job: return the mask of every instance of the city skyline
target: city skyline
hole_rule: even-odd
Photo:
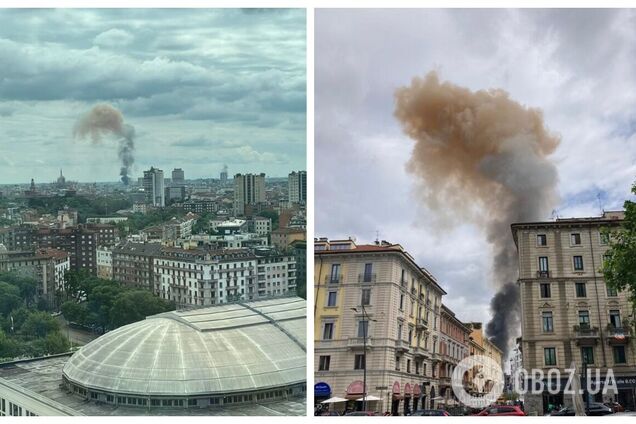
[[[74,125],[95,105],[106,103],[121,111],[126,124],[134,125],[136,136],[132,177],[139,176],[152,165],[161,169],[184,168],[191,178],[218,177],[225,163],[233,173],[249,172],[256,167],[268,175],[284,177],[292,169],[306,169],[306,132],[305,10],[230,10],[59,9],[55,10],[3,10],[0,14],[0,41],[6,78],[0,86],[0,136],[4,139],[0,162],[4,170],[3,183],[54,182],[61,167],[67,180],[97,182],[117,182],[119,170],[115,137],[105,136],[100,144],[73,138]]]
[[[447,293],[444,300],[453,311],[460,312],[463,320],[489,322],[495,276],[492,272],[492,251],[483,228],[470,223],[471,205],[462,210],[465,220],[445,220],[423,203],[418,179],[406,169],[415,142],[405,135],[395,115],[395,90],[410,85],[414,77],[424,78],[429,71],[437,71],[441,82],[448,82],[472,90],[502,89],[523,106],[541,109],[547,128],[559,136],[562,142],[550,159],[557,167],[559,200],[554,216],[600,216],[601,210],[622,209],[623,200],[634,197],[629,193],[636,167],[634,99],[623,88],[635,84],[634,63],[626,60],[636,49],[633,41],[635,13],[628,10],[382,10],[316,10],[316,77],[315,156],[322,169],[316,176],[315,236],[333,239],[356,236],[358,244],[371,243],[377,238],[401,244],[424,266],[434,274]],[[591,47],[597,54],[588,55]]]

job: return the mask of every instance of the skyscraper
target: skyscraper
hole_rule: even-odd
[[[185,184],[184,179],[184,171],[180,168],[175,168],[172,172],[172,186],[176,186],[177,187],[182,186]]]
[[[143,185],[147,201],[153,205],[159,207],[164,207],[165,205],[164,182],[163,171],[152,167],[148,171],[144,171],[144,178]]]
[[[220,174],[220,180],[222,185],[226,185],[227,184],[228,174],[228,169],[227,165],[224,165],[223,169]]]
[[[234,211],[235,215],[240,216],[245,214],[245,205],[254,205],[265,202],[266,198],[265,193],[265,173],[258,174],[260,175],[250,174],[236,174],[234,177]]]
[[[288,176],[288,197],[289,203],[305,203],[307,198],[307,176],[306,171],[292,171]]]

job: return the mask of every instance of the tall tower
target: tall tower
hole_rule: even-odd
[[[292,171],[288,176],[288,200],[290,204],[295,203],[299,203],[303,204],[306,203],[307,193],[307,176],[306,171]]]
[[[146,200],[154,206],[159,207],[165,207],[165,202],[164,179],[162,170],[151,167],[149,171],[144,171],[144,177],[143,184],[146,195]]]
[[[245,205],[254,205],[266,202],[265,189],[265,173],[257,174],[236,174],[234,177],[234,215],[241,216],[245,214]]]
[[[223,169],[220,174],[220,180],[222,185],[226,185],[227,184],[228,176],[228,168],[226,164],[224,164]]]

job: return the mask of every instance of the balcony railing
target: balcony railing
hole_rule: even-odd
[[[418,318],[416,322],[416,329],[421,330],[427,330],[428,328],[428,321],[422,318]]]
[[[360,349],[364,349],[365,343],[365,341],[363,337],[352,337],[348,339],[348,345],[349,349],[355,350]],[[366,339],[366,348],[369,349],[372,347],[372,338],[368,337]]]
[[[550,271],[546,271],[548,270],[544,271],[537,271],[537,278],[550,278]]]
[[[574,337],[580,340],[587,340],[585,339],[592,340],[599,338],[599,327],[592,327],[588,325],[576,325],[573,327],[574,333]]]
[[[408,342],[403,340],[396,340],[395,344],[396,348],[397,351],[402,352],[406,352],[409,350],[410,346]]]
[[[377,274],[359,274],[358,277],[358,282],[361,283],[375,283],[377,280]]]
[[[630,336],[629,332],[629,328],[621,327],[616,327],[612,324],[608,324],[607,329],[608,344],[623,344],[628,342]]]
[[[340,274],[338,275],[329,275],[325,276],[324,283],[327,284],[340,284],[338,283],[342,282],[342,275]]]
[[[415,358],[425,359],[428,358],[428,351],[421,347],[417,346],[413,348],[412,352]]]

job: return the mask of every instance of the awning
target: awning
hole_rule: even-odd
[[[348,400],[343,398],[337,397],[333,397],[331,398],[326,400],[319,403],[325,404],[330,403],[334,403],[345,402]]]
[[[366,401],[378,401],[382,400],[382,399],[376,396],[370,395],[366,397]],[[358,399],[356,399],[356,401],[361,402],[365,401],[364,400],[364,398],[362,397]]]

